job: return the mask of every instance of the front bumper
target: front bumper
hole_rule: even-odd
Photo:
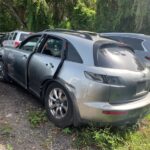
[[[80,115],[83,120],[87,120],[99,122],[103,124],[111,124],[127,124],[135,121],[138,119],[142,118],[147,114],[150,112],[150,93],[147,94],[147,95],[139,100],[132,102],[121,104],[117,104],[113,105],[106,102],[102,102],[94,101],[86,102],[79,105],[79,107]]]

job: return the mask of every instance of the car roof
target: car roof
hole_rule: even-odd
[[[13,30],[15,31],[11,31],[10,33],[14,33],[15,32],[28,34],[32,32],[23,31],[19,30]]]
[[[107,33],[100,33],[99,35],[103,37],[104,35],[104,37],[107,36],[115,36],[128,37],[142,39],[150,39],[150,36],[148,35],[143,34],[139,33],[132,33],[118,32],[109,32]]]

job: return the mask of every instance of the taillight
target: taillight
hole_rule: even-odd
[[[150,61],[150,56],[145,56],[145,60],[146,59]]]
[[[127,115],[129,113],[126,111],[102,111],[103,114],[108,115]]]
[[[15,48],[19,46],[20,42],[19,41],[15,41],[14,46]]]
[[[102,83],[116,85],[121,85],[121,82],[119,77],[115,76],[111,76],[105,75],[97,74],[90,72],[85,71],[84,73],[86,78],[88,78],[88,79]]]

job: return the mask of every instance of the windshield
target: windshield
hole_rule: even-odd
[[[116,45],[115,46],[113,45],[109,46],[101,47],[99,46],[95,49],[94,56],[95,65],[98,66],[106,68],[121,69],[129,70],[134,71],[139,71],[144,69],[144,67],[143,65],[134,54],[131,50],[126,47],[120,47]]]

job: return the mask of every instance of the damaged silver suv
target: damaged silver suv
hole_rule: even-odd
[[[142,117],[149,112],[150,108],[149,82],[150,76],[149,70],[142,64],[134,54],[133,50],[125,45],[114,41],[103,38],[93,40],[87,37],[84,33],[61,31],[46,31],[32,35],[22,42],[18,48],[10,48],[6,47],[2,48],[2,61],[1,78],[4,80],[13,80],[20,84],[23,87],[31,92],[43,101],[49,118],[54,124],[60,127],[65,127],[73,124],[76,126],[83,122],[90,121],[95,121],[104,124],[112,124],[116,125],[129,123]]]

